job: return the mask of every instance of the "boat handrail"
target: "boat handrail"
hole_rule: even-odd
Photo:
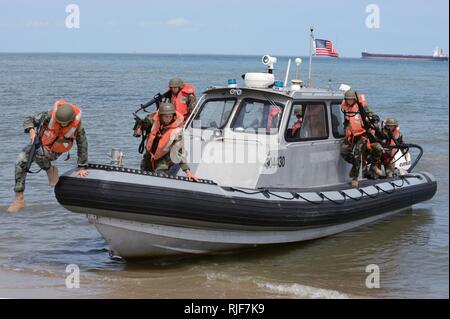
[[[119,172],[133,174],[137,175],[150,176],[170,179],[175,180],[185,181],[204,184],[217,185],[214,181],[206,179],[201,179],[197,182],[193,181],[187,177],[175,175],[171,175],[163,173],[158,173],[136,169],[110,165],[90,163],[88,165],[88,169],[95,169],[108,171],[115,172]]]

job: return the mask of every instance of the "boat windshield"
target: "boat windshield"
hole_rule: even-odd
[[[269,99],[266,100],[250,98],[245,98],[241,103],[231,126],[234,131],[238,132],[255,133],[276,134],[280,125],[282,115],[284,107],[284,105],[273,101]]]
[[[194,119],[198,128],[199,125],[202,129],[223,129],[227,123],[237,99],[233,98],[223,98],[221,99],[210,99],[205,101],[202,105],[200,111],[196,115]]]
[[[328,137],[327,119],[326,112],[326,104],[322,102],[295,102],[294,101],[285,136],[287,141],[292,142],[298,141],[327,139]],[[297,114],[293,111],[297,109]]]

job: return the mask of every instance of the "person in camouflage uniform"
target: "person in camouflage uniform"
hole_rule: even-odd
[[[402,150],[396,149],[391,149],[387,147],[396,145],[396,143],[400,144],[404,144],[404,136],[400,130],[398,122],[396,118],[387,118],[384,122],[383,128],[381,131],[380,143],[386,149],[383,153],[381,159],[386,171],[386,175],[389,177],[392,177],[395,171],[395,164],[393,163],[396,152],[403,152]]]
[[[68,104],[63,104],[56,112],[48,111],[41,112],[34,116],[26,117],[23,123],[24,132],[29,134],[31,143],[24,148],[18,155],[15,165],[15,187],[14,185],[15,198],[14,202],[10,205],[7,211],[11,213],[16,213],[25,207],[24,193],[25,189],[25,183],[27,174],[26,167],[30,156],[32,156],[31,151],[35,138],[41,138],[41,136],[36,136],[36,128],[40,126],[44,129],[47,128],[52,118],[52,113],[54,113],[54,120],[63,127],[71,124],[74,120],[74,115],[72,107]],[[57,167],[51,164],[63,154],[50,151],[51,145],[43,146],[36,150],[35,156],[33,161],[43,170],[47,172],[49,184],[53,188],[57,183],[59,178]],[[88,161],[88,145],[85,131],[80,120],[75,133],[74,132],[77,145],[78,159],[78,164],[79,168],[77,175],[84,178],[88,173],[86,169]],[[46,130],[42,130],[43,131],[45,135]]]
[[[367,141],[364,146],[362,154],[363,176],[370,179],[376,179],[385,177],[385,175],[381,169],[382,163],[382,157],[384,153],[384,148],[380,142],[376,142],[372,143],[369,141]],[[375,137],[375,133],[370,133],[373,134]]]
[[[175,175],[178,168],[177,163],[191,180],[198,181],[198,178],[193,175],[182,153],[183,149],[182,131],[184,119],[182,115],[176,111],[174,106],[170,103],[161,103],[158,111],[147,116],[143,121],[143,128],[151,124],[151,131],[146,141],[146,151],[140,165],[141,170],[159,173],[165,173]],[[143,134],[140,129],[137,134]]]
[[[155,98],[140,107],[145,109],[155,103],[158,110],[160,103],[170,103],[175,107],[176,111],[182,114],[185,122],[197,105],[197,99],[195,93],[195,88],[193,85],[184,83],[182,79],[176,77],[169,80],[169,90],[164,94],[155,96]],[[142,133],[150,130],[153,124],[153,118],[157,111],[156,111],[147,116],[135,126],[134,131],[135,131],[134,136],[137,137],[142,136]]]
[[[341,147],[341,156],[344,160],[352,165],[349,175],[352,179],[352,187],[358,187],[358,178],[362,165],[365,176],[368,168],[373,172],[375,177],[384,175],[379,167],[381,163],[381,157],[383,150],[382,144],[375,142],[371,142],[369,138],[370,137],[375,139],[375,133],[373,129],[366,130],[363,126],[362,115],[361,115],[356,102],[357,94],[355,90],[351,89],[345,92],[345,97],[341,107],[345,117],[344,125],[346,136]],[[367,121],[372,123],[377,126],[379,122],[379,117],[371,111],[367,105],[363,105],[367,117]]]
[[[187,119],[195,107],[197,103],[197,99],[195,93],[195,87],[190,84],[185,84],[183,80],[175,77],[169,81],[170,95],[164,102],[169,102],[175,106],[177,112],[181,113],[186,121]]]

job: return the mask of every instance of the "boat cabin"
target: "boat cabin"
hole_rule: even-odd
[[[222,186],[246,187],[250,188],[295,189],[307,188],[348,182],[348,173],[350,166],[340,157],[340,146],[344,137],[343,116],[340,107],[343,97],[342,91],[302,87],[298,85],[294,90],[274,86],[267,88],[212,87],[206,90],[186,123],[184,141],[184,146],[191,168],[197,176],[214,181]]]

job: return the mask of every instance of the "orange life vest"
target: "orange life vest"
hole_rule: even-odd
[[[356,102],[350,107],[345,101],[341,104],[341,108],[344,112],[345,118],[348,122],[347,127],[346,125],[345,131],[346,139],[350,141],[354,139],[352,138],[364,134],[366,130],[364,128],[362,117],[360,113],[358,105]]]
[[[184,84],[183,88],[178,93],[177,95],[172,94],[171,98],[171,102],[175,107],[177,111],[183,115],[185,120],[187,119],[189,115],[188,100],[188,96],[192,94],[195,94],[195,87],[192,85],[188,84]]]
[[[267,127],[268,129],[272,129],[274,127],[273,122],[274,118],[279,115],[280,111],[281,111],[279,107],[277,107],[273,106],[268,116],[268,123]]]
[[[301,128],[303,124],[303,119],[301,118],[299,119],[298,119],[293,123],[291,133],[292,137],[294,137],[297,131],[297,130]]]
[[[170,148],[177,137],[182,131],[184,119],[183,114],[176,112],[173,122],[167,126],[162,127],[158,113],[153,116],[154,123],[146,143],[146,151],[150,154],[151,166],[155,170],[155,162],[170,152]],[[158,144],[156,150],[152,151],[153,144],[157,136],[159,139]],[[160,132],[163,127],[165,131],[162,133]]]
[[[44,124],[41,135],[42,143],[47,150],[54,153],[62,153],[69,152],[73,145],[73,141],[76,137],[76,136],[81,119],[82,113],[79,107],[73,104],[71,104],[62,99],[56,101],[51,111],[51,116],[50,120],[48,124]],[[75,120],[68,125],[64,127],[59,124],[56,120],[56,113],[59,107],[65,104],[69,105],[72,107],[75,114]]]
[[[367,106],[367,102],[364,94],[359,94],[358,92],[357,97],[358,95],[358,99],[362,106],[365,107]]]

